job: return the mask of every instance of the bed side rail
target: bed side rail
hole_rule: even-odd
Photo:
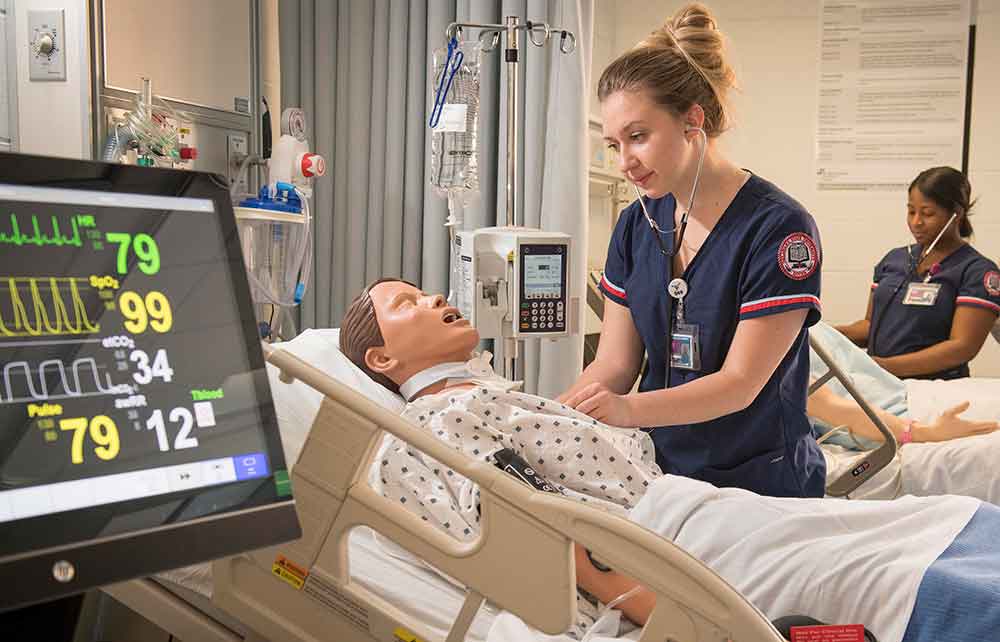
[[[848,375],[842,371],[827,351],[814,336],[810,335],[810,345],[829,370],[809,387],[810,395],[827,383],[830,379],[835,378],[839,381],[871,420],[885,439],[881,445],[858,459],[853,466],[836,479],[826,481],[826,494],[833,496],[846,496],[891,463],[895,457],[898,447],[895,437],[856,388]]]
[[[641,640],[737,640],[776,642],[783,639],[762,614],[718,575],[665,539],[625,519],[567,499],[531,489],[493,466],[469,458],[284,351],[265,349],[267,361],[326,395],[293,474],[294,491],[305,535],[297,544],[275,548],[324,580],[330,580],[353,598],[375,606],[382,614],[399,622],[402,615],[395,607],[350,582],[346,539],[353,526],[368,525],[468,587],[473,614],[483,596],[540,630],[554,635],[567,629],[575,620],[575,572],[573,566],[572,541],[588,547],[605,563],[643,583],[657,594],[657,604]],[[419,519],[401,505],[374,492],[366,481],[384,432],[390,432],[457,473],[478,483],[481,491],[482,532],[474,542],[462,543]],[[461,617],[447,639],[462,640],[471,617]],[[270,565],[275,549],[266,550],[259,562]]]

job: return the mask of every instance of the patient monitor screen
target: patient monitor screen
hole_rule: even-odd
[[[228,229],[212,198],[9,184],[0,184],[0,533],[0,557],[165,525],[288,499],[290,491],[258,345],[246,332],[249,307],[241,260],[233,248],[234,229]]]

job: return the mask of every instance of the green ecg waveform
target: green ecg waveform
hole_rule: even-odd
[[[31,229],[32,235],[28,235],[22,232],[16,214],[10,214],[10,232],[0,232],[0,244],[6,244],[18,246],[29,245],[44,246],[48,245],[61,246],[73,246],[80,247],[82,243],[76,217],[71,219],[72,235],[61,235],[57,216],[51,216],[52,235],[42,234],[37,216],[31,215]]]
[[[11,320],[3,318],[4,307],[0,306],[0,337],[9,337],[71,335],[97,333],[100,329],[100,323],[92,323],[89,319],[77,285],[77,281],[86,282],[86,279],[49,277],[0,277],[0,304],[4,303],[2,296],[5,283],[13,316]],[[47,282],[51,298],[53,313],[51,317],[39,285],[40,281]],[[59,289],[60,282],[64,284],[64,288],[68,286],[71,301],[73,321]],[[31,316],[22,296],[21,289],[26,289],[30,299]]]

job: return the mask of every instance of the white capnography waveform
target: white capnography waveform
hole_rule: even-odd
[[[0,399],[0,403],[11,403],[27,401],[102,395],[131,394],[132,388],[127,384],[114,384],[108,374],[104,373],[104,383],[100,379],[99,367],[93,357],[75,359],[69,367],[74,385],[70,385],[66,365],[59,359],[52,359],[41,362],[36,371],[38,378],[37,384],[28,361],[9,362],[3,368],[3,379],[6,395]],[[18,370],[24,377],[29,397],[16,397],[11,374]],[[46,370],[51,372],[54,368],[58,375],[63,393],[59,393],[54,390],[50,391],[46,377]],[[81,367],[87,366],[87,373],[94,384],[94,390],[85,390],[81,377]]]

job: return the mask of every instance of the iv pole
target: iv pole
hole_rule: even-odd
[[[566,29],[550,27],[547,23],[528,21],[521,23],[517,16],[506,16],[503,24],[461,23],[457,22],[449,24],[445,33],[448,40],[460,38],[462,30],[466,28],[480,30],[480,39],[491,37],[491,45],[482,47],[483,52],[491,51],[497,47],[501,36],[505,36],[504,61],[507,66],[506,158],[507,162],[506,187],[506,225],[513,228],[517,225],[516,211],[517,169],[518,164],[517,143],[519,135],[518,97],[519,32],[524,31],[531,43],[537,47],[544,47],[554,35],[559,35],[559,49],[564,54],[569,54],[576,50],[576,39],[574,34]],[[519,353],[519,341],[513,338],[504,338],[504,376],[512,380],[516,378],[515,361]],[[542,37],[536,41],[536,34]]]

